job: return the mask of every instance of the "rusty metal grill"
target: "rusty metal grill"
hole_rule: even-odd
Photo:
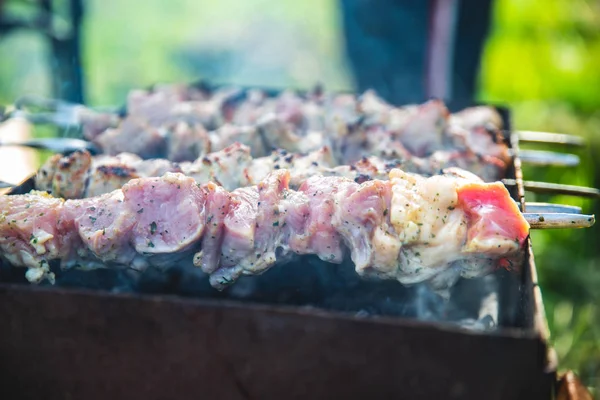
[[[0,372],[5,379],[0,391],[5,397],[10,393],[22,393],[20,398],[99,398],[221,398],[236,399],[365,398],[550,399],[555,389],[557,363],[548,344],[548,333],[537,279],[532,247],[529,239],[525,261],[517,273],[501,271],[480,279],[459,282],[445,306],[423,288],[367,282],[347,277],[351,265],[330,266],[309,257],[249,280],[224,294],[209,290],[208,284],[173,267],[170,274],[148,278],[133,288],[127,277],[112,271],[72,272],[59,275],[56,287],[33,287],[26,284],[21,273],[4,264],[0,268],[0,317],[5,323],[0,332]],[[508,176],[512,195],[526,210],[518,135],[506,136],[516,154]],[[28,192],[32,187],[31,178],[10,191],[15,194]],[[507,132],[511,132],[508,110],[503,109]]]

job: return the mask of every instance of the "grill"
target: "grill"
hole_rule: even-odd
[[[364,398],[551,399],[556,391],[556,359],[548,343],[548,334],[531,243],[528,239],[525,260],[516,273],[501,270],[482,278],[458,281],[447,304],[423,286],[402,287],[396,283],[366,282],[353,275],[350,263],[333,267],[310,256],[239,283],[223,293],[210,290],[207,283],[173,266],[167,274],[146,277],[133,286],[126,275],[107,270],[58,273],[56,287],[28,286],[21,272],[3,264],[0,268],[0,317],[7,322],[0,332],[1,371],[5,381],[0,392],[21,393],[23,398],[196,398],[200,397],[241,399]],[[506,180],[513,197],[525,211],[524,190],[538,190],[597,196],[597,191],[548,184],[536,189],[536,183],[523,182],[518,134],[506,135],[515,155]],[[561,163],[560,155],[522,152],[524,161],[543,163]],[[11,194],[26,193],[34,187],[31,178],[11,190]],[[511,132],[509,110],[501,108],[507,132]],[[524,140],[536,141],[535,133],[522,133]]]

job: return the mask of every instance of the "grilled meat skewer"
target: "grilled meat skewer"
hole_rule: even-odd
[[[507,147],[500,138],[501,120],[499,115],[492,107],[474,107],[451,115],[442,101],[432,100],[421,105],[394,107],[386,103],[371,91],[361,95],[303,96],[287,91],[272,99],[260,91],[250,91],[242,101],[233,101],[238,94],[233,90],[224,90],[212,95],[191,96],[180,88],[168,86],[154,92],[135,91],[130,94],[129,113],[118,128],[110,128],[99,133],[96,128],[85,136],[111,155],[126,152],[137,154],[144,158],[167,158],[173,161],[191,161],[207,153],[221,150],[237,141],[250,146],[254,157],[267,156],[274,150],[281,148],[291,152],[309,152],[328,145],[340,164],[352,164],[364,156],[377,155],[385,158],[410,156],[425,157],[437,151],[467,151],[484,157],[489,156],[506,162],[509,156]]]
[[[403,285],[426,281],[437,287],[449,287],[460,277],[476,277],[500,265],[506,267],[523,254],[521,249],[529,233],[529,226],[502,183],[488,183],[447,175],[427,178],[393,169],[387,181],[373,180],[360,184],[342,177],[310,177],[296,191],[289,188],[290,174],[287,170],[277,170],[256,186],[242,188],[229,192],[211,182],[199,186],[193,178],[177,173],[167,173],[161,177],[134,179],[118,190],[96,197],[79,200],[66,200],[54,198],[42,192],[0,197],[0,248],[2,256],[15,266],[28,268],[27,277],[32,282],[53,278],[48,265],[51,260],[59,260],[62,266],[87,268],[110,267],[142,269],[184,263],[194,264],[208,274],[213,287],[223,288],[243,275],[259,274],[294,255],[313,254],[331,263],[339,263],[348,251],[359,275],[398,280]]]
[[[501,170],[501,166],[492,160],[488,162],[472,154],[456,152],[452,153],[438,152],[427,158],[412,157],[401,160],[386,160],[376,156],[366,157],[351,165],[338,165],[329,148],[324,147],[306,154],[290,153],[284,150],[276,150],[268,157],[252,158],[250,148],[237,142],[221,151],[209,154],[193,162],[174,163],[164,159],[143,160],[132,154],[123,153],[116,156],[100,156],[92,157],[88,152],[78,152],[67,156],[53,155],[40,169],[36,177],[36,189],[52,193],[55,197],[72,198],[81,198],[99,195],[120,188],[132,178],[161,176],[166,172],[181,172],[194,178],[199,183],[213,181],[228,190],[257,184],[273,170],[288,169],[291,174],[291,187],[296,188],[306,179],[312,175],[341,176],[360,181],[372,179],[387,179],[387,175],[392,168],[400,168],[406,171],[426,175],[438,174],[443,168],[458,167],[475,172],[489,179]]]

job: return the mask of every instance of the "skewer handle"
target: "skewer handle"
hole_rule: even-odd
[[[585,141],[580,137],[572,135],[552,133],[532,131],[519,131],[515,132],[518,136],[520,142],[541,143],[551,144],[555,144],[578,147],[582,147],[585,145]]]
[[[594,225],[595,221],[595,215],[568,214],[566,213],[524,213],[523,215],[532,229],[563,229],[584,228],[588,228]]]
[[[600,190],[593,188],[552,183],[529,181],[523,181],[523,186],[526,191],[536,193],[559,194],[571,195],[581,197],[600,198]],[[503,182],[506,186],[516,186],[517,184],[516,179],[504,179]]]

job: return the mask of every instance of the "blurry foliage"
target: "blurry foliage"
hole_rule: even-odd
[[[512,107],[514,126],[518,128],[574,134],[585,137],[589,144],[584,150],[562,149],[580,155],[582,163],[578,169],[524,167],[525,179],[600,187],[600,2],[580,0],[499,0],[496,5],[495,25],[486,50],[481,71],[481,100],[506,103]],[[588,386],[600,391],[600,254],[599,225],[587,230],[537,231],[532,234],[539,276],[553,343],[558,354],[561,369],[574,369]],[[547,201],[582,206],[585,212],[600,215],[600,203],[596,201],[565,196],[527,195],[529,201]],[[562,151],[558,147],[523,146],[522,147]]]
[[[335,0],[274,1],[266,0],[224,0],[217,2],[206,0],[145,1],[89,0],[85,2],[87,14],[84,32],[84,61],[87,101],[93,105],[113,105],[122,103],[128,90],[160,82],[186,82],[201,76],[218,81],[245,84],[306,87],[318,80],[331,89],[351,87],[344,60]],[[509,104],[514,112],[514,127],[574,134],[588,138],[589,147],[575,152],[582,158],[582,166],[576,170],[525,168],[526,179],[600,187],[600,2],[596,0],[497,0],[494,26],[482,64],[480,100]],[[562,368],[574,369],[587,385],[600,389],[600,256],[599,226],[586,230],[533,232],[533,240],[548,320]],[[25,92],[49,96],[45,43],[33,33],[21,33],[0,40],[0,103],[9,103]],[[600,215],[600,202],[561,196],[553,198],[528,196],[528,200],[549,201],[579,205],[587,212]],[[50,131],[46,129],[37,132],[46,136]],[[255,72],[262,65],[266,66],[262,73]],[[241,49],[242,57],[231,54]]]
[[[200,76],[207,79],[230,83],[275,86],[312,86],[317,78],[331,88],[343,87],[347,82],[341,47],[337,35],[335,0],[274,1],[268,0],[222,0],[218,2],[207,0],[172,0],[166,8],[163,0],[147,0],[141,10],[137,2],[121,2],[117,0],[88,1],[88,20],[85,31],[86,39],[85,72],[89,87],[89,99],[92,104],[108,104],[122,102],[129,89],[167,81],[179,82],[192,81]],[[137,23],[130,15],[138,15],[145,23]]]
[[[581,0],[555,0],[551,1],[535,0],[499,0],[496,9],[496,23],[494,32],[488,43],[488,50],[482,75],[483,92],[487,98],[509,101],[528,99],[566,102],[582,110],[592,111],[600,106],[600,98],[598,91],[600,82],[600,2]]]

